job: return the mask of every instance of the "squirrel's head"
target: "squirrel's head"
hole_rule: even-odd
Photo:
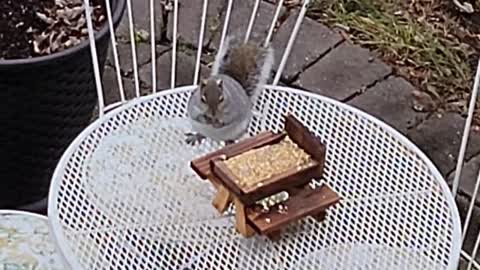
[[[205,108],[206,115],[205,116],[214,122],[221,119],[225,103],[225,99],[223,85],[223,80],[219,78],[212,78],[208,79],[201,80],[199,92],[200,96],[200,101],[201,105]]]

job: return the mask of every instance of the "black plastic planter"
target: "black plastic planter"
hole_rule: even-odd
[[[16,60],[0,60],[0,208],[18,208],[42,200],[47,196],[50,180],[56,165],[63,153],[71,142],[89,123],[97,100],[97,95],[88,39],[77,46],[64,51],[47,56]],[[96,35],[97,51],[102,74],[110,41],[110,35],[107,23]],[[115,28],[120,23],[125,7],[125,0],[111,0],[112,12]]]

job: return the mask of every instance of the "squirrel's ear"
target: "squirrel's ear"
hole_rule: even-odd
[[[222,87],[223,81],[221,79],[217,79],[219,80],[216,80],[216,83],[218,87]]]

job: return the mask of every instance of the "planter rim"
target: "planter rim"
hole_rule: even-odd
[[[11,66],[20,66],[36,64],[41,64],[41,63],[59,59],[75,53],[86,48],[90,44],[88,38],[76,46],[67,49],[62,51],[47,55],[29,58],[0,60],[0,68]],[[116,2],[116,6],[112,12],[112,20],[114,27],[119,23],[124,11],[127,0],[113,0],[111,2]],[[95,33],[95,40],[97,40],[105,35],[109,33],[109,24],[107,18],[104,25],[99,31]],[[110,6],[113,7],[113,5]]]

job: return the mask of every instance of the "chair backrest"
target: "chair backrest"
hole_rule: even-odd
[[[179,12],[179,5],[190,1],[169,0],[161,9],[158,5],[159,0],[143,0],[144,4],[148,6],[149,14],[142,14],[149,18],[150,27],[149,31],[151,78],[151,93],[167,89],[172,89],[178,86],[177,68],[179,48],[179,20],[195,21],[197,18],[186,17],[182,18]],[[134,14],[135,8],[131,0],[127,0],[127,9],[124,16],[127,20],[126,24],[131,54],[121,59],[118,48],[116,31],[110,31],[111,62],[114,67],[117,86],[120,100],[106,105],[104,88],[102,84],[101,69],[99,65],[97,52],[94,40],[94,32],[90,14],[86,15],[97,90],[98,98],[99,117],[103,116],[108,110],[120,106],[128,101],[125,86],[123,82],[121,67],[122,60],[132,61],[132,74],[134,82],[134,98],[141,97],[141,84],[139,75],[137,45],[138,31],[144,31],[144,29],[137,29]],[[172,29],[166,29],[171,35],[171,59],[169,87],[158,86],[158,79],[156,43],[158,32],[158,16],[162,16],[162,9],[169,9]],[[198,38],[195,42],[196,56],[192,85],[199,83],[202,55],[205,51],[206,31],[209,9],[209,5],[219,1],[212,1],[204,0],[201,14],[198,20]],[[297,19],[287,43],[280,58],[276,60],[278,65],[271,85],[278,85],[282,73],[306,13],[310,0],[304,0],[300,8]],[[218,43],[217,51],[223,47],[225,39],[229,31],[234,0],[226,0],[226,8],[223,12],[224,18]],[[270,45],[277,24],[280,18],[281,12],[284,7],[284,0],[279,0],[269,26],[265,34],[263,42],[264,46]],[[246,22],[245,41],[251,39],[256,20],[259,16],[259,10],[262,0],[246,1],[253,4],[250,17],[243,20]],[[114,29],[112,18],[112,5],[106,0],[107,20],[109,29]],[[88,7],[90,1],[86,0],[84,4]]]
[[[462,269],[480,269],[480,265],[478,255],[478,249],[480,245],[480,234],[478,218],[479,213],[475,208],[478,192],[480,185],[480,170],[478,171],[475,183],[474,189],[471,194],[470,198],[462,196],[459,191],[460,181],[465,181],[462,177],[462,175],[468,142],[472,131],[472,124],[475,112],[476,103],[478,99],[478,93],[480,81],[480,61],[479,61],[469,104],[467,117],[465,124],[455,172],[452,187],[452,191],[453,195],[456,199],[462,218],[463,225],[462,234],[462,246],[463,244],[462,256],[465,260],[460,263]]]

